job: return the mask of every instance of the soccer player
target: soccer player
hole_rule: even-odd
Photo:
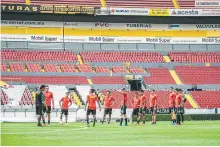
[[[41,120],[42,118],[43,120],[43,106],[45,103],[45,98],[43,93],[45,90],[46,85],[45,87],[45,85],[41,85],[39,90],[37,91],[35,100],[36,106],[36,113],[38,121],[38,122],[37,126],[39,127],[43,127],[42,126],[41,122],[40,124]],[[45,126],[45,122],[44,120],[44,124]]]
[[[142,89],[140,92],[140,97],[141,101],[140,110],[141,116],[143,120],[143,124],[145,124],[147,111],[146,101],[147,103],[146,99],[146,95],[145,97],[144,92]]]
[[[157,105],[157,95],[155,94],[155,90],[151,90],[150,99],[150,106],[152,114],[152,124],[156,124],[156,119]]]
[[[109,119],[108,124],[110,124],[112,111],[112,107],[115,103],[115,99],[112,95],[111,97],[111,91],[108,90],[107,93],[106,97],[105,95],[103,101],[105,109],[104,110],[104,114],[102,123],[104,123],[105,119],[107,114],[109,114]]]
[[[186,99],[182,90],[180,88],[181,97],[182,95],[182,100],[180,106],[180,114],[181,118],[180,116],[181,120],[181,125],[185,124],[184,123],[184,105],[187,99]]]
[[[176,123],[175,108],[175,103],[176,95],[174,91],[173,87],[171,87],[169,93],[169,113],[171,114],[172,124],[175,125]]]
[[[132,101],[133,106],[132,119],[133,120],[134,120],[134,116],[137,116],[137,124],[135,125],[139,125],[140,119],[140,114],[141,116],[140,112],[140,108],[141,100],[139,97],[138,92],[137,93],[136,91],[135,96]]]
[[[91,88],[90,93],[87,97],[87,99],[85,107],[85,112],[87,107],[87,113],[86,116],[87,126],[89,126],[89,116],[92,112],[93,118],[93,127],[95,126],[96,118],[96,102],[97,102],[99,106],[99,110],[101,111],[101,106],[97,96],[95,93],[95,91],[96,90],[92,89]],[[87,106],[87,104],[88,105],[88,109]]]
[[[44,93],[46,102],[46,105],[45,107],[44,105],[44,112],[48,113],[47,114],[48,118],[48,125],[50,125],[50,121],[51,119],[50,115],[51,111],[51,101],[52,103],[52,109],[54,109],[54,100],[52,92],[49,92],[49,86],[46,87],[46,92]],[[46,110],[46,106],[47,106],[47,112]]]
[[[123,91],[126,89],[122,88],[124,89],[118,91],[123,95],[123,97],[121,109],[121,113],[120,126],[122,126],[123,120],[124,118],[125,120],[125,126],[128,126],[127,122],[127,120],[128,122],[126,113],[127,105],[128,97],[127,99],[128,95]]]
[[[176,114],[177,120],[177,125],[180,125],[180,118],[181,120],[180,115],[180,105],[182,101],[182,98],[180,89],[177,89],[177,93],[175,101]]]
[[[66,96],[62,98],[59,102],[60,108],[61,108],[60,123],[63,124],[62,118],[64,113],[65,116],[65,123],[68,124],[67,121],[68,123],[68,110],[71,105],[72,105],[72,101],[69,96],[70,96],[69,92],[66,92],[65,95]]]

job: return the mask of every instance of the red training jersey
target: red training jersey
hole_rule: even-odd
[[[181,95],[177,95],[175,101],[175,107],[180,107],[181,101],[182,103],[182,99]]]
[[[103,98],[105,108],[112,108],[112,102],[115,101],[115,98],[111,96],[105,96],[104,99]]]
[[[174,107],[175,103],[176,95],[175,93],[170,93],[169,98],[169,107]]]
[[[146,101],[146,96],[144,95],[140,97],[141,101],[141,105],[142,109],[143,107],[147,107],[146,104],[147,106]]]
[[[70,102],[71,104],[72,102],[72,100],[67,97],[63,97],[60,101],[62,102],[61,108],[66,110],[66,109],[70,108],[68,107]]]
[[[51,106],[51,102],[53,98],[53,94],[50,92],[45,92],[45,96],[46,104],[47,106]]]
[[[155,95],[150,95],[150,107],[154,107],[156,104],[157,96]]]
[[[137,97],[133,98],[133,107],[136,108],[140,108],[141,100],[140,98],[135,98]]]
[[[128,97],[126,93],[123,93],[123,104],[125,104],[127,106],[128,101]]]
[[[96,110],[96,102],[98,101],[98,97],[94,94],[91,94],[87,96],[88,109],[92,110]]]

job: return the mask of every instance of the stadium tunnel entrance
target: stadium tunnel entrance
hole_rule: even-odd
[[[127,80],[129,85],[130,85],[130,90],[133,91],[137,91],[145,89],[143,78],[141,75],[128,75],[126,76],[125,76]]]

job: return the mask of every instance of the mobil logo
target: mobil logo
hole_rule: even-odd
[[[94,42],[98,41],[102,41],[102,38],[100,37],[89,37],[89,41],[96,41]]]
[[[95,23],[95,27],[109,27],[111,25],[108,23],[101,23],[97,22],[99,23]]]
[[[31,40],[44,40],[44,36],[31,36]]]
[[[121,9],[117,9],[116,12],[119,13],[129,13],[129,10]]]

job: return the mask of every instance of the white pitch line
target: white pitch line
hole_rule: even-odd
[[[45,131],[41,130],[44,132],[39,131],[41,132],[12,132],[6,133],[2,132],[4,133],[1,132],[0,134],[35,134],[50,133],[56,133],[66,131],[74,131],[88,129],[88,127],[81,127],[79,128],[73,129],[63,130],[59,130],[49,131]],[[40,128],[38,129],[42,129],[44,128]]]

